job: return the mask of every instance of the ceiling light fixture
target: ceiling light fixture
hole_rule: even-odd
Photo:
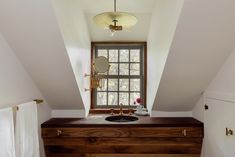
[[[107,12],[101,13],[95,16],[94,17],[93,19],[95,23],[99,26],[103,27],[105,29],[109,29],[111,32],[113,36],[115,32],[125,30],[130,30],[137,22],[138,21],[136,17],[133,15],[129,13],[125,12],[117,12],[116,5],[116,0],[114,0],[114,11],[112,12]]]

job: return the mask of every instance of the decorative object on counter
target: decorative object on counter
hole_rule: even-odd
[[[141,98],[137,98],[135,102],[134,101],[134,105],[136,105],[136,109],[135,114],[141,116],[147,116],[148,114],[147,109],[143,107],[145,106],[141,105],[142,101],[142,99]]]
[[[91,83],[90,85],[90,89],[85,89],[85,91],[90,91],[92,89],[101,88],[102,86],[102,80],[101,82],[102,76],[100,74],[107,72],[109,70],[110,66],[107,58],[103,56],[98,56],[100,57],[95,58],[93,64],[93,73],[91,75],[85,74],[85,78],[86,77],[90,76]]]
[[[136,111],[135,114],[139,116],[148,116],[149,115],[148,112],[145,111],[139,112]]]
[[[137,112],[136,110],[135,114],[139,116],[148,116],[150,114],[145,110],[146,111],[142,110],[141,112]]]

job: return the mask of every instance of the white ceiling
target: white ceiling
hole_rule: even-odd
[[[85,15],[86,15],[87,24],[90,31],[90,36],[92,41],[142,41],[146,41],[147,40],[148,32],[150,24],[151,15],[154,8],[157,0],[117,0],[117,11],[129,12],[137,16],[138,20],[137,24],[129,31],[127,31],[117,32],[112,38],[110,31],[99,27],[93,22],[93,17],[97,14],[104,12],[113,11],[113,0],[79,0],[80,6],[83,10]]]
[[[88,114],[90,106],[90,92],[84,90],[90,88],[90,82],[89,77],[84,77],[84,75],[90,73],[91,58],[90,49],[91,42],[90,40],[88,28],[86,24],[85,17],[83,13],[77,0],[71,0],[67,1],[63,0],[52,0],[52,2],[60,29],[63,36],[65,46],[67,50],[74,73],[80,92],[83,102],[83,104],[86,110],[86,114]]]
[[[151,13],[155,7],[155,4],[157,0],[117,0],[117,11],[121,11],[135,13]],[[76,2],[79,2],[80,6],[84,11],[86,13],[92,13],[96,14],[102,12],[113,11],[113,6],[114,0],[79,0]]]
[[[148,49],[147,56],[147,106],[149,110],[152,110],[152,108],[154,104],[155,98],[160,82],[163,71],[165,66],[166,60],[168,56],[174,36],[175,31],[178,23],[179,17],[180,17],[182,8],[183,8],[184,0],[179,0],[175,1],[169,0],[158,0],[157,2],[156,9],[155,7],[153,14],[152,12],[151,25],[149,31],[149,33],[147,43],[148,47],[146,48]]]

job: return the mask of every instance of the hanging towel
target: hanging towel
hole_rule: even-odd
[[[15,152],[14,135],[14,128],[13,113],[12,108],[7,108],[5,109],[0,109],[0,157],[15,157]]]
[[[19,105],[19,108],[16,115],[16,157],[39,157],[39,147],[38,128],[37,108],[37,105],[35,101]]]

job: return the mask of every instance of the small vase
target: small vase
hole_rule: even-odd
[[[136,111],[139,113],[142,113],[143,106],[141,105],[137,105]]]

